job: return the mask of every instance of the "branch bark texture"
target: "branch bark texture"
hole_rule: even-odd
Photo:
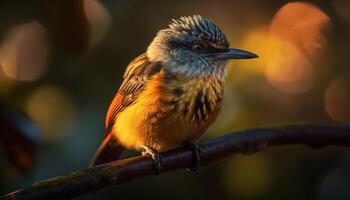
[[[315,148],[319,148],[330,145],[343,146],[350,146],[350,125],[328,124],[297,124],[295,125],[284,125],[271,127],[251,129],[233,132],[207,141],[199,145],[201,152],[200,156],[202,165],[207,165],[237,153],[250,154],[271,146],[292,145],[306,145]],[[86,169],[73,172],[67,175],[37,182],[30,187],[18,190],[0,197],[0,200],[21,199],[58,199],[74,197],[87,193],[89,193],[108,186],[119,184],[156,173],[152,159],[147,156],[140,156],[116,161]],[[163,153],[162,154],[162,173],[179,169],[188,168],[192,165],[192,152],[188,149],[182,147]]]

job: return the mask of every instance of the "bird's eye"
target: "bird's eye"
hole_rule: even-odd
[[[196,44],[192,46],[192,49],[196,52],[202,52],[203,51],[203,47],[201,45],[197,44]]]

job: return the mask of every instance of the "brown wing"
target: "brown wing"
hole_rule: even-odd
[[[128,66],[124,74],[124,80],[115,96],[110,105],[106,117],[105,124],[107,131],[112,127],[119,112],[123,111],[127,107],[133,103],[137,98],[137,97],[144,88],[146,84],[148,79],[154,74],[160,71],[161,67],[160,63],[153,63],[149,61],[146,54],[144,53],[132,61]]]

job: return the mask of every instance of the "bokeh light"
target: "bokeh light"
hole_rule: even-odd
[[[260,197],[269,191],[272,183],[273,177],[273,173],[270,161],[265,157],[261,154],[256,154],[248,156],[236,155],[235,158],[229,160],[222,172],[222,180],[226,190],[229,194],[238,199],[255,199],[258,197]]]
[[[267,79],[273,86],[281,91],[288,93],[305,93],[311,88],[313,79],[313,69],[309,60],[296,47],[291,43],[275,38],[271,38],[269,39],[274,40],[273,44],[277,46],[272,46],[275,51],[270,51],[270,59],[266,61],[266,67],[265,74]]]
[[[330,82],[325,92],[324,98],[325,108],[327,112],[327,113],[332,119],[337,121],[339,122],[350,123],[350,81],[349,83],[350,78],[350,74],[348,74],[348,76],[336,78]]]
[[[48,59],[49,53],[47,33],[45,28],[39,23],[35,21],[15,26],[8,33],[4,40],[0,50],[0,65],[3,72],[5,76],[11,79],[19,80],[24,81],[33,81],[39,79],[46,71],[48,63]]]
[[[321,52],[326,43],[326,39],[323,33],[325,28],[330,24],[330,18],[323,12],[315,6],[308,3],[295,2],[289,3],[282,7],[274,16],[269,26],[262,26],[254,29],[248,33],[242,43],[243,48],[251,50],[259,55],[259,59],[249,63],[241,61],[239,64],[245,67],[241,69],[256,73],[264,73],[269,83],[279,91],[292,94],[297,94],[304,93],[310,90],[312,86],[314,78],[314,62]]]
[[[111,18],[108,11],[107,10],[104,6],[103,4],[98,1],[94,0],[84,0],[84,8],[85,12],[90,28],[90,38],[89,45],[92,47],[99,43],[105,35],[107,32],[111,23]]]
[[[277,12],[272,21],[270,27],[270,33],[284,40],[287,40],[293,43],[300,51],[308,56],[313,56],[325,45],[326,41],[323,31],[330,25],[330,18],[321,10],[312,4],[311,3],[296,2],[292,3],[289,3],[284,6]]]
[[[14,88],[15,90],[16,82],[17,81],[10,79],[8,79],[4,74],[0,72],[0,96],[5,96],[9,94],[10,94],[10,93]]]
[[[267,64],[266,76],[271,84],[282,91],[293,93],[304,93],[311,88],[313,78],[312,59],[318,55],[320,50],[324,45],[326,41],[322,32],[327,24],[328,25],[330,21],[329,17],[317,7],[308,3],[294,2],[296,3],[289,3],[284,6],[277,12],[272,21],[270,27],[270,36],[276,38],[278,41],[277,51],[272,54]]]
[[[76,108],[73,99],[68,95],[66,91],[58,87],[50,86],[44,86],[33,93],[29,98],[25,108],[30,117],[34,120],[43,131],[45,138],[49,140],[54,140],[59,139],[65,136],[65,130],[72,125]]]

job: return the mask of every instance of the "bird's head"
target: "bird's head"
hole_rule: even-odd
[[[160,30],[147,49],[147,55],[151,62],[162,62],[165,68],[169,71],[190,77],[206,77],[213,76],[219,79],[224,79],[226,70],[225,65],[228,59],[241,59],[256,58],[258,55],[246,51],[235,49],[231,49],[225,35],[215,23],[198,15],[187,17],[181,17],[180,19],[174,20],[170,23],[168,28]]]

